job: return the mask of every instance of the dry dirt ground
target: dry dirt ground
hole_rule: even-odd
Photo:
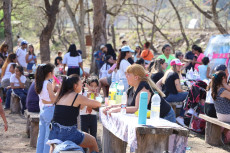
[[[10,112],[8,109],[6,112],[7,119],[9,124],[9,128],[7,132],[4,132],[2,120],[0,118],[0,153],[36,153],[35,148],[33,148],[29,147],[29,140],[26,135],[25,130],[26,124],[26,120],[23,116],[11,114],[9,114]],[[191,149],[186,152],[189,153],[226,153],[230,152],[230,146],[220,147],[216,147],[205,144],[204,140],[204,136],[199,135],[194,133],[191,133],[188,140],[188,145]],[[98,140],[99,146],[101,146],[100,139],[101,141],[102,130],[102,126],[99,122],[98,125]]]

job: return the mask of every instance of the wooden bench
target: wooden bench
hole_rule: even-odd
[[[218,146],[218,145],[222,145],[221,138],[221,133],[222,135],[221,128],[223,127],[227,129],[230,129],[230,123],[226,123],[218,120],[217,118],[213,118],[203,114],[200,114],[199,117],[205,120],[206,120],[205,137],[205,142],[211,145]]]
[[[21,112],[21,106],[20,99],[13,91],[12,89],[11,98],[10,105],[10,109],[12,114],[20,114]]]
[[[28,109],[27,111],[26,109],[24,114],[27,119],[26,132],[29,139],[30,137],[30,146],[32,147],[36,147],[38,134],[39,130],[39,113],[29,112],[28,113]]]

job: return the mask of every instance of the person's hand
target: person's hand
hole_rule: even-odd
[[[15,75],[18,80],[20,80],[20,76]]]
[[[12,86],[7,86],[6,89],[10,89],[11,87]]]
[[[109,107],[105,107],[102,111],[105,115],[107,115],[107,111],[109,111],[111,106],[107,106]]]
[[[92,108],[91,107],[87,107],[86,109],[86,113],[87,113],[91,114],[92,110]]]
[[[8,125],[9,124],[5,123],[4,126],[5,131],[9,130],[8,129]]]
[[[83,72],[82,77],[85,77],[85,73],[86,72],[82,71]]]
[[[108,112],[107,110],[107,115],[108,113],[110,117],[112,113],[116,113],[117,112],[117,108],[111,108]]]

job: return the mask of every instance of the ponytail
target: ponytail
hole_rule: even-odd
[[[218,93],[218,89],[222,84],[223,77],[226,77],[226,73],[223,71],[219,71],[217,72],[214,74],[213,74],[211,82],[211,95],[214,100],[216,100]]]
[[[165,97],[165,95],[157,86],[152,80],[149,76],[145,76],[147,77],[142,80],[145,81],[149,84],[149,85],[153,93],[155,91],[152,89],[154,89],[159,93],[161,97]]]
[[[48,74],[48,73],[53,72],[54,68],[54,65],[50,63],[47,64],[39,65],[37,68],[35,76],[35,90],[37,94],[40,94],[42,90],[44,81],[45,81],[45,79]]]

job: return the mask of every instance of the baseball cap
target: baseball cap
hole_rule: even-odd
[[[101,45],[100,48],[101,49],[107,46],[104,45]]]
[[[181,65],[179,66],[185,65],[178,59],[173,59],[170,63],[171,66],[176,65]]]
[[[134,50],[133,50],[128,46],[124,46],[121,48],[121,52],[134,52]]]
[[[223,64],[222,64],[220,65],[219,65],[215,67],[215,71],[224,71],[228,68]]]
[[[24,39],[21,43],[21,45],[27,44],[26,45],[29,43],[25,40]]]

